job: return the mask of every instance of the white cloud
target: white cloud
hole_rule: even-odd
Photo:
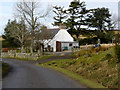
[[[120,0],[81,0],[79,1],[92,2],[118,2]],[[74,0],[36,0],[35,1],[42,2],[69,2]],[[0,0],[0,2],[14,2],[23,1],[23,0]],[[25,1],[29,2],[27,1],[33,1],[35,0],[25,0]]]
[[[91,2],[118,2],[120,0],[81,0],[79,1]]]

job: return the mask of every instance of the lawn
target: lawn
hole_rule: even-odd
[[[63,73],[64,73],[73,78],[90,87],[94,88],[104,87],[111,88],[117,88],[118,86],[118,63],[116,57],[115,58],[114,48],[110,48],[104,49],[106,48],[102,48],[99,50],[100,49],[93,50],[95,49],[90,50],[86,50],[77,52],[76,55],[77,58],[75,59],[70,59],[56,60],[48,62],[39,65],[41,65],[41,66],[53,68]],[[94,85],[95,82],[97,86],[95,87],[94,87],[95,83]],[[70,74],[73,73],[75,74]],[[65,71],[66,70],[68,71]],[[71,76],[72,75],[74,76]],[[80,79],[81,78],[83,79]]]

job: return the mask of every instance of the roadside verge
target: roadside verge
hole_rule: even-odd
[[[1,68],[2,72],[2,77],[4,77],[9,73],[12,68],[7,64],[6,63],[2,63],[2,70]]]
[[[86,79],[83,77],[79,75],[78,74],[63,68],[51,66],[42,64],[36,64],[39,66],[50,68],[60,72],[66,75],[71,78],[73,78],[73,79],[78,81],[83,85],[88,87],[89,88],[107,88],[103,86],[96,82],[94,82],[90,80]],[[109,90],[109,89],[108,88],[108,90]]]

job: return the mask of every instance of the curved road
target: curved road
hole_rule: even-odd
[[[87,87],[83,86],[78,82],[66,76],[61,73],[48,68],[44,68],[36,65],[33,63],[26,62],[18,60],[14,60],[4,59],[3,61],[9,64],[13,68],[9,74],[4,78],[3,77],[3,81],[2,84],[3,88],[85,88]]]

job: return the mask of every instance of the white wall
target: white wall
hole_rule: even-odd
[[[68,33],[66,29],[62,29],[58,31],[58,32],[50,42],[49,44],[52,48],[53,46],[53,50],[55,53],[56,49],[56,41],[70,42],[74,42],[74,40],[72,36]],[[66,45],[68,46],[70,45]],[[70,48],[71,47],[69,47],[69,48]]]

